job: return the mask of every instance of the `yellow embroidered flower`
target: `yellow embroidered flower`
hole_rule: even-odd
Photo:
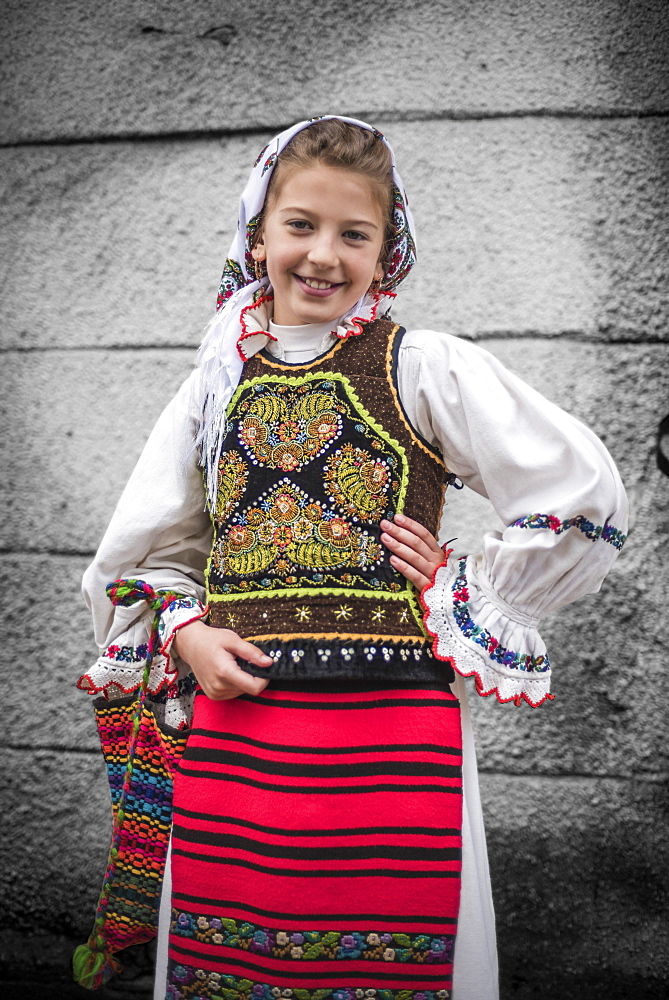
[[[280,424],[279,423],[278,432],[279,440],[283,442],[290,441],[296,438],[299,433],[299,426],[297,422],[293,420],[287,420]]]
[[[272,453],[272,458],[275,465],[285,471],[293,471],[299,467],[304,455],[304,450],[297,442],[291,442],[275,446]]]
[[[311,421],[307,426],[307,432],[309,437],[318,439],[320,443],[324,443],[330,440],[336,435],[340,428],[341,424],[341,418],[331,411],[326,411]]]
[[[318,533],[323,540],[328,542],[338,548],[345,548],[350,546],[351,542],[351,530],[347,522],[342,518],[335,517],[331,520],[320,524],[318,528]]]
[[[293,533],[291,529],[288,525],[283,524],[275,528],[273,534],[273,542],[280,548],[286,548],[291,542],[293,538]]]
[[[246,511],[246,518],[248,525],[254,527],[265,522],[266,518],[265,512],[260,507],[253,507]]]
[[[290,523],[295,520],[299,513],[299,507],[294,497],[291,493],[285,492],[276,496],[275,500],[270,511],[270,516],[278,523]]]
[[[274,535],[274,530],[271,524],[266,521],[257,528],[257,537],[260,542],[264,544],[269,544],[272,542]]]
[[[228,534],[228,543],[232,552],[237,553],[250,550],[255,545],[255,533],[247,527],[239,525],[235,525],[230,530]]]
[[[268,432],[267,428],[261,420],[254,416],[248,416],[244,420],[240,429],[240,437],[242,441],[249,449],[254,450],[258,444],[266,442],[268,436]]]
[[[360,476],[370,492],[376,493],[385,489],[390,478],[385,463],[380,459],[365,461],[360,467]]]
[[[313,525],[306,517],[302,517],[293,525],[293,536],[298,541],[303,541],[312,537],[313,531]]]
[[[314,523],[320,520],[323,512],[321,505],[315,502],[312,502],[305,507],[304,514],[307,519]]]

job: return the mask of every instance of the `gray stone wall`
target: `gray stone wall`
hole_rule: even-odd
[[[654,466],[656,423],[669,409],[668,323],[669,221],[669,6],[665,0],[415,0],[294,2],[7,0],[2,4],[1,172],[3,477],[1,554],[5,623],[2,912],[0,939],[5,997],[64,997],[84,995],[67,985],[69,951],[88,936],[109,836],[107,795],[89,702],[73,685],[94,655],[90,628],[78,584],[153,421],[186,374],[213,302],[247,169],[268,136],[294,120],[334,110],[371,120],[387,133],[396,150],[421,235],[419,266],[397,301],[396,318],[408,325],[430,325],[479,341],[536,388],[587,422],[607,442],[629,487],[633,521],[628,543],[601,592],[547,620],[543,631],[556,666],[555,702],[535,711],[472,698],[499,932],[503,998],[648,998],[664,996],[669,979],[666,722],[661,686],[666,660],[667,481]],[[449,501],[446,527],[465,549],[496,521],[488,505],[471,494]],[[142,976],[117,987],[113,995],[138,996]]]

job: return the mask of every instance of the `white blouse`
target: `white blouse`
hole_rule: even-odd
[[[490,500],[506,529],[485,535],[481,553],[448,559],[424,594],[427,628],[435,636],[434,651],[439,658],[450,659],[459,675],[474,675],[477,692],[538,705],[549,696],[550,665],[536,625],[542,615],[599,588],[625,537],[627,514],[626,496],[612,460],[602,443],[588,428],[534,391],[482,348],[443,333],[417,329],[404,335],[398,361],[398,392],[413,427],[443,455],[447,468],[467,486]],[[135,689],[140,683],[152,613],[142,604],[115,609],[105,597],[105,584],[120,577],[139,577],[156,589],[172,590],[192,600],[177,602],[162,615],[163,653],[154,659],[149,690],[175,689],[172,680],[187,668],[168,652],[176,627],[203,614],[204,571],[212,540],[211,520],[205,511],[202,477],[193,448],[196,418],[193,372],[159,418],[118,505],[95,559],[84,575],[84,596],[92,612],[100,657],[79,682],[80,688],[112,698]],[[454,689],[462,704],[464,793],[462,893],[454,973],[453,1000],[496,1000],[498,994],[494,918],[473,741],[464,681],[458,675]],[[327,325],[287,328],[270,324],[270,353],[289,362],[308,362],[329,348],[334,340]],[[178,726],[190,707],[177,698],[168,700],[166,722]],[[160,955],[166,948],[165,928],[162,924]]]

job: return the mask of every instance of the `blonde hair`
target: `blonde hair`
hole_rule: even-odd
[[[335,118],[315,122],[295,135],[279,154],[268,188],[263,213],[277,196],[285,179],[297,169],[305,169],[319,163],[329,166],[353,171],[367,178],[371,183],[384,219],[383,248],[385,252],[392,245],[394,234],[393,203],[393,168],[391,152],[380,136],[372,131]],[[261,222],[254,243],[259,237],[263,227]]]

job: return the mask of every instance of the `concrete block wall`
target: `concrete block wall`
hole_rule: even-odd
[[[664,0],[460,0],[360,2],[119,0],[94,6],[83,0],[7,0],[3,7],[0,117],[1,204],[3,481],[0,556],[6,610],[3,845],[1,947],[5,997],[83,996],[67,984],[69,951],[88,935],[107,845],[106,794],[90,706],[73,684],[94,655],[90,627],[78,593],[79,581],[154,419],[186,374],[213,302],[247,169],[268,136],[290,121],[335,109],[371,120],[390,136],[409,191],[420,237],[420,264],[397,301],[396,318],[410,326],[433,326],[479,341],[531,384],[587,422],[605,441],[621,468],[633,501],[631,537],[601,593],[546,620],[543,631],[556,666],[556,701],[534,712],[472,697],[498,923],[503,999],[664,997],[669,978],[666,721],[661,691],[666,633],[667,480],[656,470],[653,453],[657,422],[669,409],[669,73],[669,8]],[[466,551],[497,521],[486,502],[464,491],[448,500],[445,527]],[[140,995],[142,978],[120,984],[113,995]]]

